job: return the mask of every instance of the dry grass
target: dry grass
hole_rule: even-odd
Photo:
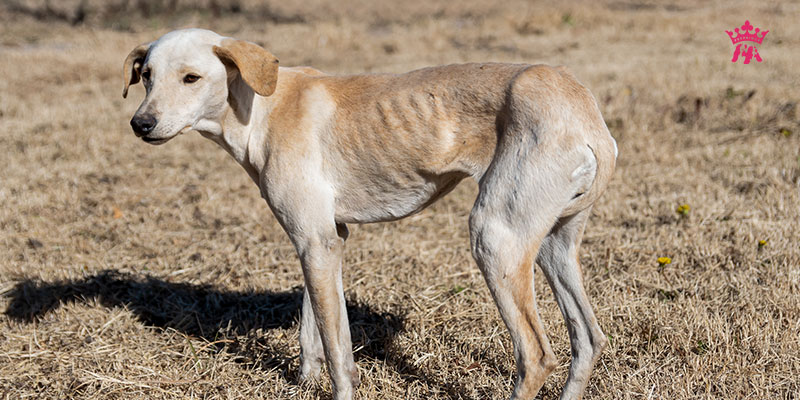
[[[331,72],[402,71],[421,66],[475,60],[542,62],[569,65],[595,94],[620,147],[618,169],[609,191],[595,208],[582,250],[586,287],[611,344],[598,363],[588,390],[589,399],[689,398],[796,399],[800,390],[800,101],[797,72],[800,29],[797,4],[683,1],[669,6],[651,2],[551,3],[430,2],[417,0],[381,5],[364,0],[312,2],[209,2],[223,8],[194,11],[181,1],[174,11],[150,13],[104,9],[89,0],[81,20],[41,13],[43,1],[10,1],[0,11],[0,187],[0,398],[115,398],[152,399],[327,398],[329,381],[303,387],[296,385],[300,271],[294,251],[248,178],[219,148],[194,134],[156,148],[135,139],[127,124],[143,92],[138,86],[126,102],[121,97],[121,61],[132,47],[179,26],[201,26],[264,44],[287,65],[309,64]],[[346,289],[358,366],[364,375],[359,398],[448,399],[496,399],[509,395],[514,375],[510,341],[468,250],[466,219],[476,188],[468,182],[430,209],[401,222],[353,227],[346,254]],[[566,331],[549,289],[537,270],[538,301],[561,363],[538,398],[554,399],[567,374],[569,348]],[[764,63],[730,64],[733,47],[724,32],[747,20],[771,32],[759,50]],[[673,263],[659,272],[656,258],[669,255]],[[692,208],[686,217],[674,212],[684,202]]]

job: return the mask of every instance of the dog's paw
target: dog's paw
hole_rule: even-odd
[[[356,365],[354,364],[349,368],[349,372],[351,379],[351,381],[353,388],[357,388],[361,384],[360,373]]]
[[[300,383],[303,383],[315,381],[320,377],[321,371],[321,366],[325,359],[310,358],[312,359],[302,359],[298,379]]]
[[[303,384],[316,381],[318,380],[321,374],[321,369],[317,368],[316,370],[300,371],[298,378],[299,383]]]

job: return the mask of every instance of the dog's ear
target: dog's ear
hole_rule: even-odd
[[[152,43],[150,42],[138,46],[131,51],[124,61],[123,70],[124,87],[123,92],[123,98],[127,97],[128,90],[130,85],[140,82],[141,70],[148,51]]]
[[[268,96],[274,93],[277,85],[278,71],[278,59],[273,55],[261,47],[253,43],[241,40],[229,39],[224,39],[220,46],[214,46],[213,50],[223,63],[237,68],[243,80],[258,94],[262,96]]]

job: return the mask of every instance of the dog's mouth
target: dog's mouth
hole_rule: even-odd
[[[157,145],[165,143],[170,139],[168,138],[153,138],[145,136],[144,137],[143,135],[142,140],[150,144]]]
[[[192,129],[191,125],[188,125],[173,135],[165,138],[157,138],[146,136],[142,136],[141,139],[145,142],[149,144],[158,145],[165,143],[173,138],[186,132]]]

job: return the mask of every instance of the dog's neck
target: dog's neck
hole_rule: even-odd
[[[267,123],[269,113],[274,99],[259,96],[237,75],[229,81],[227,103],[220,123],[216,123],[207,129],[198,129],[203,136],[215,142],[228,152],[247,172],[250,177],[258,184],[260,174],[266,162],[266,136],[267,128],[259,125]]]

